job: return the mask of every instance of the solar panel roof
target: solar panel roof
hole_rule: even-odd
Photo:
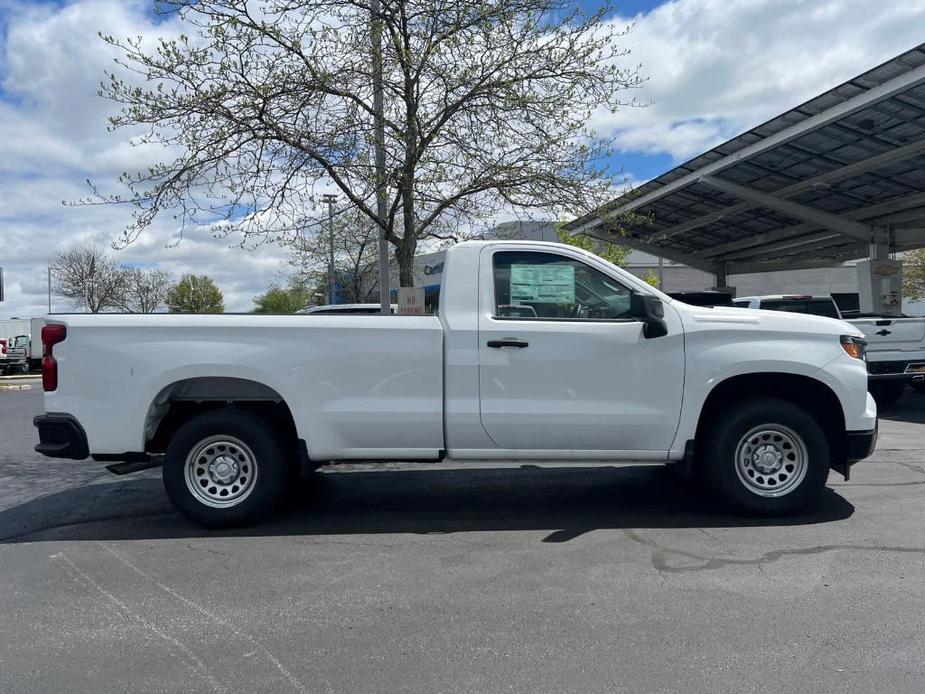
[[[704,153],[621,196],[601,208],[566,225],[568,230],[611,240],[709,271],[730,274],[830,265],[867,256],[872,242],[881,241],[896,251],[925,246],[925,47],[924,43]]]

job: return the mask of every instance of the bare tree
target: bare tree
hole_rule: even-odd
[[[168,292],[174,283],[173,277],[170,272],[158,268],[146,269],[135,267],[124,269],[124,288],[121,300],[121,307],[125,312],[134,313],[152,313],[165,304]]]
[[[378,229],[368,217],[356,208],[352,207],[338,213],[334,218],[334,268],[341,301],[347,303],[362,303],[374,301],[378,295]],[[312,281],[313,285],[326,285],[329,260],[330,229],[326,223],[293,238],[290,243],[292,250],[291,262],[298,270],[298,275]]]
[[[144,126],[144,143],[158,143],[179,155],[144,172],[122,176],[128,195],[107,196],[95,188],[90,202],[129,202],[136,206],[135,221],[125,232],[122,243],[130,243],[163,211],[172,210],[184,224],[221,224],[216,228],[243,234],[243,243],[290,238],[315,221],[307,212],[320,186],[335,186],[394,245],[402,286],[413,283],[413,259],[419,240],[440,235],[442,219],[472,221],[501,209],[540,209],[573,213],[591,210],[611,196],[610,182],[601,164],[611,152],[610,144],[585,127],[593,111],[611,111],[626,103],[620,95],[640,82],[636,70],[617,66],[625,52],[615,46],[623,32],[606,22],[607,4],[592,15],[583,14],[578,0],[386,0],[373,6],[368,0],[160,0],[161,11],[176,11],[190,29],[189,35],[163,41],[154,49],[140,39],[102,38],[121,51],[119,74],[108,75],[100,94],[124,106],[112,126]],[[378,113],[384,123],[387,172],[378,185],[374,163],[375,121]],[[374,104],[372,65],[382,63],[384,103],[381,113]],[[386,211],[380,215],[374,202],[378,189],[387,195]],[[380,51],[370,49],[373,35],[382,35]]]
[[[59,254],[52,268],[55,290],[59,294],[71,300],[75,307],[91,313],[98,313],[107,309],[115,309],[121,307],[125,283],[125,276],[122,269],[115,264],[106,254],[95,247],[86,247]]]

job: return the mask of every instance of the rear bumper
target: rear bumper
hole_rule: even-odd
[[[874,361],[868,363],[868,377],[870,381],[898,380],[909,381],[925,380],[925,362],[920,358],[911,360]]]
[[[79,422],[70,414],[45,414],[36,416],[33,420],[34,425],[38,430],[39,442],[35,447],[35,451],[48,457],[81,460],[89,456],[87,437]]]
[[[885,374],[869,375],[869,382],[880,382],[891,381],[910,382],[925,381],[925,373],[899,373],[895,374]]]

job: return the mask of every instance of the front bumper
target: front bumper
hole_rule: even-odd
[[[875,427],[872,431],[848,431],[846,434],[846,457],[849,464],[862,460],[870,456],[874,451],[878,436],[878,428]]]
[[[89,456],[87,437],[79,422],[71,415],[65,414],[45,414],[34,417],[33,422],[38,431],[40,441],[35,447],[35,451],[48,457],[81,460]]]

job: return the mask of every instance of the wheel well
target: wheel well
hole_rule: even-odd
[[[756,397],[772,397],[791,402],[801,407],[819,422],[828,437],[833,461],[839,461],[844,457],[846,448],[844,414],[838,397],[826,384],[807,376],[783,373],[756,373],[732,377],[718,384],[709,394],[703,406],[697,428],[696,441],[704,441],[703,434],[713,421],[736,402]]]
[[[149,453],[163,453],[176,431],[189,420],[201,414],[224,408],[232,408],[251,412],[259,415],[274,426],[286,442],[294,444],[298,437],[292,412],[280,394],[269,387],[254,381],[234,378],[205,377],[178,381],[161,390],[149,407],[145,427],[145,451]]]

